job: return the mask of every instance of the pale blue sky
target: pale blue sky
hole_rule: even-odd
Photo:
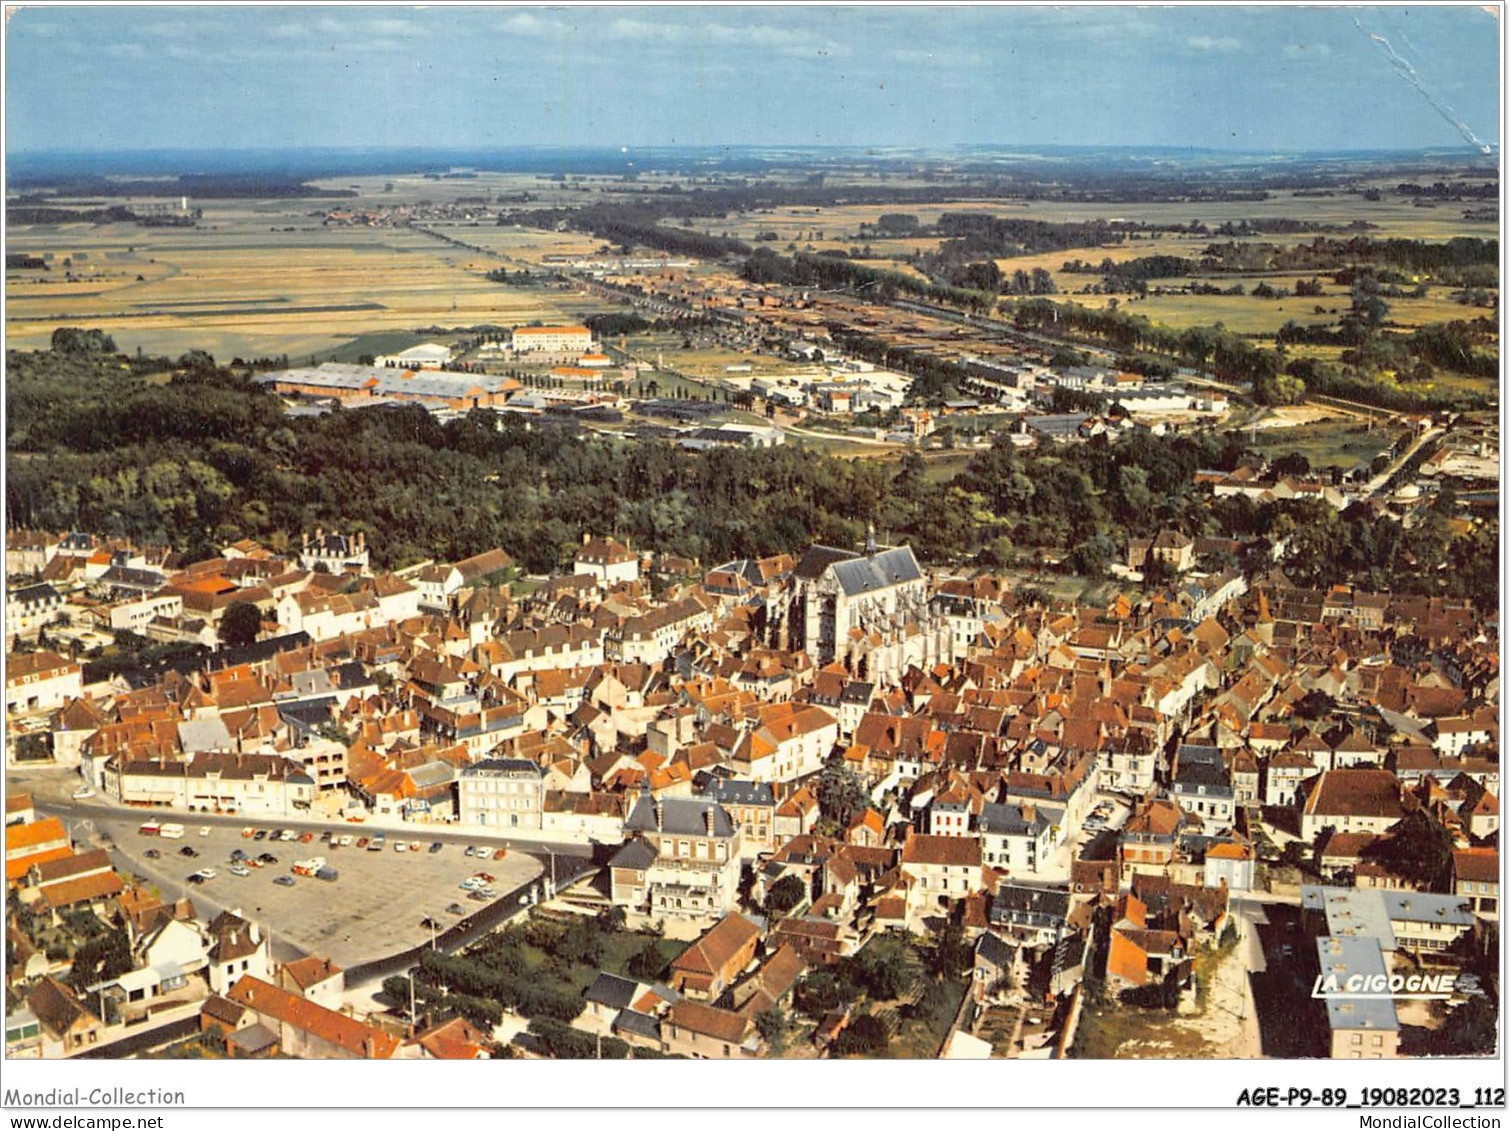
[[[1494,16],[1473,7],[1344,8],[918,7],[299,7],[22,8],[7,27],[6,120],[9,151],[362,146],[836,145],[1075,144],[1187,146],[1253,150],[1468,147],[1463,130],[1498,144],[1499,28]]]

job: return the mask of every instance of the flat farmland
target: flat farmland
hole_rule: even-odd
[[[603,245],[602,241],[590,235],[576,232],[556,232],[510,225],[502,226],[489,223],[475,226],[436,224],[430,226],[450,237],[487,250],[504,259],[535,264],[541,264],[546,257],[559,255],[586,256],[596,254]]]
[[[1086,222],[1096,220],[1169,225],[1199,222],[1213,228],[1227,222],[1290,219],[1342,226],[1361,220],[1376,226],[1362,234],[1377,238],[1393,237],[1444,240],[1457,236],[1498,237],[1498,226],[1494,220],[1467,220],[1461,215],[1468,206],[1457,203],[1418,208],[1407,199],[1387,194],[1381,201],[1368,201],[1357,195],[1315,198],[1278,193],[1263,201],[1223,201],[1090,203],[1012,200],[964,200],[942,204],[845,205],[829,207],[792,207],[728,217],[724,220],[695,219],[696,230],[720,234],[725,231],[751,241],[761,231],[776,232],[780,247],[792,242],[845,247],[861,239],[861,224],[875,224],[883,213],[915,215],[923,226],[935,225],[943,214],[964,212],[1053,223]],[[929,249],[938,242],[930,238],[871,240],[872,247],[895,246],[905,251]],[[1204,246],[1220,236],[1159,234],[1155,240],[1177,239]],[[1311,238],[1309,234],[1257,236],[1279,243]],[[1147,248],[1152,241],[1129,241],[1126,248]],[[1051,254],[1074,258],[1071,251]],[[1155,254],[1146,250],[1129,254]]]
[[[7,332],[11,345],[24,349],[44,346],[57,326],[89,324],[110,332],[122,349],[174,355],[200,347],[220,358],[288,353],[293,359],[328,352],[363,335],[424,327],[576,319],[599,305],[566,292],[513,288],[491,282],[484,277],[500,260],[455,247],[420,232],[399,228],[325,227],[304,213],[324,206],[320,201],[280,201],[261,205],[238,202],[207,206],[202,226],[190,229],[149,229],[128,225],[17,226],[8,236],[11,251],[50,256],[50,270],[7,273]],[[73,282],[63,282],[65,258],[72,261]]]
[[[1345,226],[1361,219],[1377,227],[1361,233],[1372,238],[1400,237],[1442,241],[1459,235],[1491,239],[1498,238],[1498,224],[1492,220],[1465,220],[1462,214],[1470,205],[1445,203],[1436,207],[1415,207],[1409,200],[1387,193],[1381,201],[1368,201],[1354,194],[1331,197],[1296,197],[1282,192],[1262,201],[1209,201],[1138,203],[1072,203],[1040,201],[1023,208],[1001,209],[1000,214],[1059,223],[1104,219],[1165,225],[1199,222],[1214,227],[1226,222],[1290,219]],[[1312,237],[1304,235],[1266,235],[1269,241],[1287,243]],[[997,212],[997,207],[975,206],[972,210]],[[909,208],[896,208],[891,211],[915,211]],[[1212,237],[1198,237],[1209,242]]]

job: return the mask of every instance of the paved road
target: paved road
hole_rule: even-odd
[[[535,855],[548,865],[551,858],[560,858],[557,875],[565,875],[571,867],[567,859],[591,859],[592,846],[534,839],[458,831],[446,825],[405,825],[401,828],[373,823],[356,824],[297,813],[286,817],[236,816],[179,813],[165,810],[148,810],[123,807],[100,796],[78,801],[69,796],[81,784],[77,775],[69,770],[52,767],[43,769],[13,769],[8,776],[8,790],[30,792],[39,808],[67,823],[85,818],[142,822],[150,818],[193,826],[240,830],[248,826],[265,829],[287,828],[318,833],[328,831],[370,836],[382,831],[391,839],[400,836],[407,840],[440,841],[448,845],[486,844]]]
[[[788,433],[799,436],[862,445],[880,447],[899,451],[906,450],[907,446],[887,441],[847,434],[813,430],[789,425],[784,428]]]
[[[1370,479],[1366,486],[1366,495],[1370,497],[1381,492],[1393,476],[1426,444],[1444,434],[1447,429],[1435,425],[1421,433],[1402,453],[1377,475]]]

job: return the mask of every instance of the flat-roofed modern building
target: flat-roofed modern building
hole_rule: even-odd
[[[1329,1032],[1329,1054],[1334,1059],[1364,1060],[1397,1058],[1399,1054],[1399,1021],[1394,1002],[1384,990],[1380,996],[1341,996],[1331,993],[1324,998]],[[1356,976],[1370,979],[1389,975],[1378,941],[1372,937],[1317,937],[1316,942],[1321,975],[1346,992],[1351,980]]]

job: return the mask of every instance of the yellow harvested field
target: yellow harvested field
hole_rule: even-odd
[[[599,301],[557,290],[515,288],[488,281],[486,273],[503,262],[496,256],[464,250],[408,228],[325,227],[306,214],[326,202],[282,201],[265,204],[207,202],[201,227],[146,229],[127,224],[16,227],[8,234],[11,251],[51,256],[49,271],[10,272],[7,277],[7,338],[13,348],[42,348],[58,326],[94,326],[109,332],[123,350],[175,355],[203,347],[219,358],[289,354],[293,359],[326,352],[367,333],[427,327],[576,319],[603,306]],[[63,259],[70,258],[76,282],[63,282]],[[541,246],[555,246],[545,233],[532,233]]]

